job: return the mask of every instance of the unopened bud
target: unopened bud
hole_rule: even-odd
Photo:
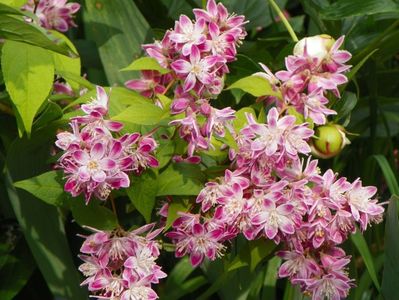
[[[326,58],[331,48],[335,41],[331,36],[324,34],[315,36],[304,38],[297,42],[295,46],[293,51],[294,55],[299,56],[307,56],[313,58],[317,58],[319,62],[320,62]]]
[[[313,154],[321,158],[325,158],[325,159],[333,157],[339,154],[342,149],[351,142],[347,138],[345,133],[345,129],[341,126],[336,124],[328,124],[316,128],[315,133],[315,139],[314,137],[311,146]]]

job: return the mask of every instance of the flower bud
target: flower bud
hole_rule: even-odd
[[[319,62],[327,58],[328,53],[335,41],[331,36],[324,34],[315,36],[304,38],[297,42],[294,48],[293,52],[295,56],[307,56],[313,58],[317,58]]]
[[[341,126],[336,124],[329,124],[321,126],[316,128],[315,134],[316,138],[313,139],[311,147],[312,149],[312,153],[317,156],[325,159],[333,157],[339,154],[342,149],[351,142],[347,138],[345,133],[345,129]]]

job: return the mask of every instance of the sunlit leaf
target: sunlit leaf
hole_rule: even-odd
[[[240,89],[256,97],[265,96],[279,96],[278,92],[273,91],[272,87],[269,82],[269,81],[264,78],[260,76],[254,75],[246,77],[245,77],[235,82],[228,87],[227,90],[234,89]]]
[[[52,87],[54,74],[54,67],[51,53],[41,48],[18,42],[7,40],[3,46],[1,59],[5,84],[18,113],[21,118],[25,130],[30,134],[33,120],[37,112],[48,96]]]
[[[158,190],[158,182],[157,177],[155,173],[151,171],[148,171],[138,177],[132,179],[131,186],[127,189],[127,193],[135,208],[144,216],[145,220],[149,223],[151,220],[151,216],[153,209],[155,205],[155,198],[157,194]]]
[[[122,71],[128,71],[135,70],[133,71],[142,70],[153,70],[157,71],[162,74],[165,74],[170,72],[170,70],[168,69],[163,68],[158,62],[158,61],[153,58],[149,57],[143,57],[134,61],[129,65],[121,70]]]
[[[57,206],[62,205],[65,194],[62,183],[62,173],[54,171],[49,171],[38,176],[14,183],[14,186],[18,188],[23,189],[27,191],[36,197],[49,204]]]

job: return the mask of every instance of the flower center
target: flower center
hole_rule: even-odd
[[[201,65],[199,64],[194,64],[192,67],[192,73],[196,74],[194,75],[199,75],[201,73],[202,69]]]
[[[97,162],[93,160],[92,160],[87,164],[87,168],[92,171],[97,170],[99,166]]]

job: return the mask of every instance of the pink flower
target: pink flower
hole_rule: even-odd
[[[128,289],[124,291],[121,295],[121,300],[152,300],[160,298],[158,296],[153,289],[149,286],[148,285],[145,280],[141,280],[143,281],[133,282],[130,284]]]
[[[310,147],[306,141],[314,134],[313,130],[309,129],[306,124],[297,125],[287,129],[284,135],[283,140],[283,144],[286,152],[292,157],[296,158],[298,153],[306,154],[311,152]]]
[[[208,182],[205,184],[205,188],[203,188],[197,197],[196,202],[198,203],[202,203],[201,208],[203,212],[207,212],[210,208],[217,204],[218,204],[218,199],[223,195],[221,190],[221,186],[218,183],[214,182]]]
[[[128,134],[124,136],[120,140],[123,146],[123,150],[126,155],[131,159],[131,170],[135,171],[138,174],[149,167],[156,168],[160,165],[158,161],[153,155],[154,150],[155,151],[158,146],[157,142],[151,137],[144,137],[140,138],[140,134],[136,133],[132,134]]]
[[[275,201],[268,199],[264,199],[263,204],[263,210],[252,218],[252,224],[258,227],[257,232],[263,230],[266,237],[270,239],[274,239],[277,235],[279,230],[283,233],[289,235],[295,233],[295,228],[294,223],[292,219],[292,214],[294,207],[289,204],[276,205]]]
[[[73,16],[80,8],[80,4],[73,2],[67,4],[67,0],[39,0],[37,6],[34,0],[29,0],[27,4],[22,9],[27,10],[33,12],[39,17],[40,25],[47,29],[55,29],[62,32],[66,32],[70,27],[76,27],[76,24],[74,23]]]
[[[91,148],[90,152],[85,152],[81,150],[78,150],[73,153],[73,157],[78,164],[78,175],[81,181],[87,181],[92,180],[99,183],[104,182],[107,176],[105,171],[110,171],[116,167],[116,162],[113,160],[105,156],[105,147],[102,143],[97,143]]]
[[[276,254],[286,260],[280,267],[278,273],[280,278],[287,277],[291,277],[303,279],[304,278],[308,278],[312,275],[319,272],[319,268],[316,262],[311,258],[305,256],[303,252],[297,251],[280,251]]]
[[[164,93],[166,89],[162,83],[163,76],[161,76],[157,71],[152,71],[146,70],[148,71],[142,71],[142,79],[135,79],[125,82],[125,86],[130,89],[140,92],[143,96],[151,98],[155,94],[160,94]]]
[[[57,140],[55,143],[57,147],[63,150],[68,150],[68,148],[72,145],[79,147],[80,143],[83,142],[84,136],[83,138],[81,134],[79,131],[79,125],[76,121],[72,121],[70,124],[71,129],[72,128],[73,132],[66,132],[68,131],[58,133],[57,136]]]
[[[247,115],[249,126],[243,130],[244,134],[253,132],[252,133],[256,135],[256,139],[252,142],[251,149],[259,153],[265,151],[265,154],[269,156],[273,155],[277,151],[279,147],[283,142],[283,135],[285,131],[295,123],[295,116],[286,116],[279,118],[278,112],[276,108],[272,108],[269,112],[267,116],[267,125],[259,124]],[[289,143],[288,147],[291,151],[290,145]]]
[[[338,258],[331,256],[322,254],[321,259],[322,265],[325,269],[325,274],[317,277],[312,278],[306,281],[307,290],[312,293],[312,300],[324,299],[339,300],[347,297],[349,290],[351,286],[351,281],[347,276],[347,274],[344,270],[344,266],[348,264],[351,261],[347,258]]]
[[[189,109],[186,113],[187,116],[183,119],[175,120],[168,123],[171,125],[180,125],[179,132],[180,137],[187,141],[189,143],[188,148],[188,155],[191,157],[196,149],[208,149],[208,143],[202,135],[200,131],[199,126],[197,122],[197,118],[196,114]]]
[[[301,99],[296,106],[298,107],[300,111],[303,111],[304,117],[305,119],[309,118],[313,120],[315,124],[321,125],[326,123],[326,116],[336,114],[335,110],[328,109],[325,105],[329,102],[327,98],[322,94],[321,89],[316,89],[308,95],[302,93]]]
[[[192,55],[192,46],[198,46],[202,44],[207,40],[204,34],[206,26],[205,19],[199,19],[193,24],[191,20],[185,15],[181,15],[178,22],[176,22],[175,31],[171,32],[169,36],[170,40],[178,44],[183,44],[182,49],[182,55],[187,56]]]
[[[341,36],[333,45],[330,50],[327,57],[324,65],[323,68],[329,72],[342,72],[347,70],[350,66],[343,65],[345,63],[351,59],[352,55],[347,51],[343,50],[339,50],[339,49],[342,45],[344,41],[344,36]]]
[[[246,200],[243,196],[243,191],[238,183],[234,183],[233,185],[224,187],[222,189],[222,196],[217,199],[218,204],[220,204],[216,209],[214,217],[219,222],[224,222],[228,224],[234,224],[238,216],[243,212]]]
[[[105,116],[108,112],[108,106],[109,98],[106,92],[103,87],[97,86],[96,87],[96,98],[90,100],[92,100],[92,101],[86,104],[82,104],[81,107],[82,111],[88,114],[95,112],[103,116]]]
[[[355,220],[360,222],[362,230],[365,230],[370,218],[374,218],[379,216],[383,213],[384,209],[381,205],[377,204],[377,200],[371,200],[370,198],[374,196],[377,191],[376,187],[371,186],[363,187],[361,182],[358,178],[352,185],[350,189],[346,192],[346,196],[352,215]]]
[[[211,51],[213,55],[220,55],[224,57],[227,61],[231,61],[235,59],[236,53],[235,41],[237,40],[242,32],[241,28],[235,28],[226,32],[221,33],[220,28],[218,25],[212,22],[208,25],[209,34],[209,38],[206,42]]]
[[[210,115],[209,113],[208,119],[205,125],[204,130],[205,135],[209,138],[211,137],[213,133],[221,137],[225,137],[225,128],[229,123],[229,121],[231,121],[235,119],[235,111],[229,107],[228,107],[218,110],[220,109],[211,108]]]
[[[155,262],[156,257],[154,257],[152,252],[149,248],[145,247],[140,248],[135,251],[135,255],[130,257],[124,262],[125,272],[129,272],[141,278],[146,278],[152,283],[159,283],[159,279],[164,278],[167,276]]]
[[[207,3],[206,10],[200,9],[194,9],[193,11],[195,16],[197,20],[200,19],[204,19],[209,22],[213,22],[217,24],[224,30],[229,30],[236,27],[240,28],[246,23],[244,16],[231,15],[229,16],[228,12],[225,6],[221,3],[216,4],[215,0],[209,0]],[[245,37],[245,33],[243,29],[240,35],[240,39]]]
[[[148,233],[144,237],[143,234],[153,229],[154,224],[148,224],[130,232],[126,232],[119,228],[111,233],[100,231],[87,237],[81,249],[81,251],[87,254],[78,256],[85,262],[78,268],[86,278],[81,285],[88,285],[89,291],[95,292],[93,296],[99,297],[101,299],[135,299],[139,300],[150,299],[156,299],[158,297],[151,287],[151,283],[159,283],[159,279],[166,277],[166,275],[156,263],[159,253],[159,246],[156,241],[151,240],[163,229],[158,229]]]
[[[195,267],[199,265],[203,260],[206,257],[211,260],[215,260],[217,256],[220,256],[224,248],[220,241],[223,238],[224,232],[221,228],[208,228],[211,223],[199,224],[196,215],[189,219],[190,215],[183,215],[184,220],[179,218],[173,223],[173,228],[176,230],[166,234],[166,236],[172,239],[176,246],[176,257],[180,257],[188,253],[190,254],[190,262]]]
[[[200,50],[195,46],[191,47],[190,57],[189,61],[182,59],[177,60],[172,63],[171,66],[173,70],[184,78],[184,91],[188,91],[192,90],[195,86],[197,80],[203,84],[211,84],[214,78],[214,74],[215,70],[212,70],[216,63],[223,63],[224,59],[220,56],[208,56],[201,59]]]

